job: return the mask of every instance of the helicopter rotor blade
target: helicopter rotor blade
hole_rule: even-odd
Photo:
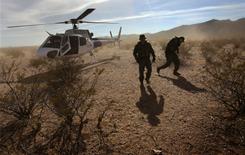
[[[87,23],[100,24],[119,24],[117,23],[107,22],[103,22],[89,21],[79,21],[79,23]]]
[[[69,22],[57,22],[55,23],[51,23],[37,24],[25,25],[21,25],[9,26],[6,28],[12,28],[25,27],[35,26],[48,25],[61,24],[65,24]]]
[[[87,21],[83,21],[82,19],[89,15],[90,14],[95,10],[94,8],[90,8],[88,9],[82,13],[79,17],[75,19],[71,19],[67,21],[62,22],[50,23],[44,23],[36,24],[20,25],[9,26],[6,28],[11,28],[26,27],[36,26],[47,25],[62,24],[71,24],[75,25],[81,23],[85,23],[100,24],[117,24],[119,23],[105,22]]]
[[[81,14],[76,20],[80,20],[84,18],[94,11],[96,9],[92,8],[89,8],[91,9],[88,9]]]

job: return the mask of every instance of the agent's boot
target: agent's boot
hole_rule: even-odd
[[[144,85],[144,84],[143,80],[140,80],[140,85]]]
[[[176,71],[174,71],[173,74],[177,76],[178,76],[182,75]]]
[[[150,80],[149,79],[145,79],[147,84],[150,84]]]
[[[160,69],[161,68],[157,67],[157,74],[160,75]]]

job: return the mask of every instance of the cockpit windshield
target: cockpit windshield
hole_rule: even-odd
[[[52,48],[58,48],[59,49],[61,45],[61,37],[59,36],[50,36],[48,40],[46,42],[43,47]]]

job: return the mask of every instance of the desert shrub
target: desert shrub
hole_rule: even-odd
[[[205,46],[206,52],[205,51],[206,64],[205,69],[207,76],[204,82],[209,91],[216,100],[222,105],[223,105],[230,114],[235,117],[243,115],[245,112],[245,71],[244,73],[245,67],[245,61],[241,57],[241,50],[236,48],[230,49],[222,49],[218,51],[214,50],[218,48],[210,47]],[[211,56],[208,54],[211,53]]]
[[[221,53],[225,50],[231,50],[235,49],[239,51],[240,51],[240,59],[244,59],[244,50],[245,48],[244,39],[223,39],[219,40],[205,41],[200,44],[201,50],[202,51],[202,55],[205,59],[207,63],[211,63],[213,60],[211,59],[215,59],[217,56],[217,54]]]
[[[21,63],[16,60],[11,60],[1,59],[0,62],[0,83],[4,83],[9,84],[13,82],[16,82],[17,81],[24,76],[24,75],[21,70],[20,70],[18,66],[21,65],[19,64]]]
[[[40,131],[41,129],[41,115],[42,109],[45,101],[45,93],[38,84],[22,85],[18,85],[14,86],[9,86],[11,90],[6,93],[0,97],[0,111],[10,117],[9,121],[3,126],[1,126],[0,142],[4,148],[5,152],[11,152],[10,154],[16,153],[17,154],[21,153],[25,154],[30,152],[36,147],[35,143],[35,139]]]
[[[185,65],[190,64],[190,60],[192,55],[190,52],[190,51],[192,48],[192,44],[187,42],[187,43],[182,44],[179,49],[179,54],[182,65]]]
[[[34,143],[36,137],[41,128],[40,115],[42,111],[43,106],[46,101],[45,95],[45,91],[40,84],[35,82],[31,84],[20,84],[16,82],[23,78],[23,75],[20,76],[18,65],[14,60],[9,64],[1,60],[1,67],[0,71],[2,83],[6,85],[7,90],[0,92],[0,113],[6,115],[5,124],[1,124],[0,129],[0,142],[1,146],[0,153],[17,154],[21,153],[25,154],[29,152],[27,151],[35,146]]]
[[[245,39],[243,38],[239,38],[241,39],[234,39],[233,38],[232,43],[236,49],[237,48],[238,48],[244,51],[245,51]]]
[[[231,45],[225,46],[226,43],[219,41],[221,42],[218,47],[216,43],[210,42],[203,42],[201,45],[202,54],[206,61],[206,66],[205,64],[204,71],[205,75],[203,79],[203,83],[211,95],[212,99],[214,99],[218,105],[214,112],[210,112],[215,123],[210,127],[212,129],[208,132],[212,132],[212,136],[206,139],[210,141],[205,143],[212,146],[209,147],[212,148],[218,144],[227,146],[227,148],[234,148],[235,145],[236,150],[231,149],[230,152],[237,153],[240,148],[244,148],[245,144],[244,138],[245,136],[245,130],[244,126],[245,122],[244,116],[245,110],[245,72],[244,74],[245,66],[245,62],[242,58],[242,51],[240,47]]]
[[[11,57],[9,58],[15,58],[13,59],[24,57],[25,55],[21,49],[22,48],[7,48],[2,52],[6,55],[5,56]]]
[[[82,134],[85,126],[88,122],[87,116],[89,111],[92,107],[94,102],[93,97],[95,93],[95,87],[99,77],[103,70],[96,70],[94,74],[88,75],[81,75],[81,72],[78,66],[78,62],[76,58],[53,59],[49,64],[47,68],[49,74],[52,78],[46,82],[34,81],[31,83],[10,82],[18,76],[18,65],[0,65],[5,70],[0,70],[2,75],[5,75],[3,79],[3,84],[7,85],[9,89],[0,93],[0,107],[1,117],[3,113],[7,115],[12,119],[7,119],[5,123],[0,125],[0,143],[0,153],[11,154],[79,154],[85,151],[86,145]]]
[[[77,154],[85,149],[85,144],[81,133],[86,123],[86,117],[88,110],[92,107],[93,103],[92,97],[95,92],[95,86],[97,82],[99,76],[102,72],[102,70],[99,70],[94,74],[85,78],[80,76],[79,68],[76,67],[77,61],[76,59],[60,59],[53,64],[52,68],[56,68],[52,72],[53,80],[47,82],[49,93],[49,106],[57,117],[61,120],[58,126],[53,130],[51,135],[48,141],[45,145],[49,151],[50,149],[58,154]]]
[[[122,42],[120,46],[121,49],[128,50],[133,50],[137,42]]]
[[[43,67],[46,68],[48,64],[47,59],[41,58],[34,58],[30,60],[29,65],[31,67],[37,69],[39,69]]]
[[[205,41],[206,42],[202,42],[201,45],[202,56],[205,58],[206,62],[206,63],[210,63],[214,60],[212,60],[220,49],[218,48],[213,44],[211,42]]]
[[[215,46],[219,48],[224,48],[224,46],[229,45],[233,45],[235,49],[236,48],[243,49],[244,51],[244,44],[245,46],[244,42],[245,40],[242,38],[238,39],[240,38],[235,38],[237,39],[226,39],[214,40],[212,41]]]

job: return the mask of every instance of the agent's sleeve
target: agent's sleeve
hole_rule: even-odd
[[[138,62],[138,47],[137,44],[134,48],[133,53],[133,55],[136,61]]]
[[[179,54],[179,48],[178,46],[176,50],[177,54]]]
[[[151,45],[150,43],[149,46],[150,52],[152,55],[153,59],[155,59],[155,54],[154,50]]]

